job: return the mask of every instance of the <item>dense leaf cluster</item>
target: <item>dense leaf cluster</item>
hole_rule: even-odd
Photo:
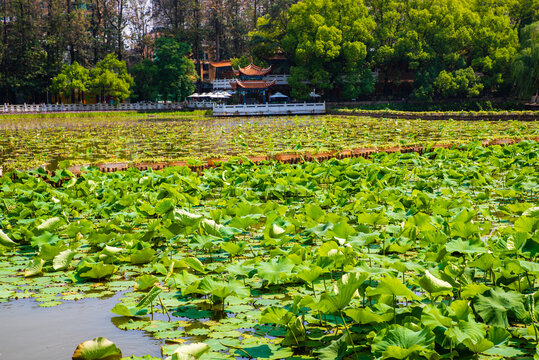
[[[0,179],[0,228],[0,263],[12,271],[11,281],[0,284],[1,299],[33,296],[51,301],[51,291],[76,297],[93,278],[113,289],[135,287],[112,311],[132,320],[116,323],[123,329],[144,329],[157,338],[174,339],[181,337],[197,343],[202,335],[211,349],[207,358],[242,356],[276,359],[293,357],[306,359],[377,358],[470,358],[482,354],[504,357],[533,355],[537,345],[537,256],[539,252],[538,143],[530,141],[506,147],[471,144],[460,149],[440,149],[424,154],[378,154],[369,159],[360,158],[294,165],[229,162],[198,175],[185,168],[169,168],[159,172],[134,170],[107,175],[92,169],[77,178],[64,170],[51,177],[39,172],[14,172]],[[143,315],[158,309],[184,320],[153,321]],[[201,327],[193,328],[187,319],[204,319]]]
[[[420,100],[475,96],[483,94],[505,94],[516,88],[521,96],[532,95],[539,90],[536,82],[538,69],[536,28],[539,17],[539,4],[536,0],[486,1],[439,0],[433,1],[368,0],[362,1],[348,0],[330,1],[306,0],[293,5],[286,14],[286,22],[278,21],[269,14],[259,20],[257,30],[251,33],[257,54],[266,55],[282,51],[292,63],[290,82],[294,96],[307,97],[313,87],[323,91],[330,97],[351,99],[373,94],[375,80],[384,95],[410,96]],[[525,79],[524,73],[532,76]]]

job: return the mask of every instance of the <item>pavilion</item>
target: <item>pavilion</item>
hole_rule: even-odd
[[[258,98],[262,97],[262,102],[266,102],[268,89],[276,83],[276,80],[270,81],[264,80],[264,77],[271,72],[271,66],[267,68],[262,68],[254,65],[251,58],[251,63],[246,67],[240,67],[237,69],[233,69],[234,73],[238,79],[230,80],[230,84],[237,94],[241,95],[243,99],[243,103],[246,103],[246,98],[250,95],[254,95]]]

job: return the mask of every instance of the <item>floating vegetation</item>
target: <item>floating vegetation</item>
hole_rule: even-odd
[[[12,169],[24,170],[43,165],[52,170],[70,165],[91,164],[110,162],[153,162],[195,159],[228,158],[232,156],[252,156],[269,155],[285,152],[322,152],[347,149],[368,148],[384,148],[436,144],[462,144],[476,141],[498,139],[527,139],[539,137],[539,129],[535,122],[521,122],[517,121],[501,122],[441,120],[437,121],[377,119],[352,116],[314,116],[239,118],[216,119],[197,117],[190,118],[184,113],[166,119],[165,114],[140,116],[107,114],[102,116],[84,117],[17,117],[0,119],[0,161],[5,171]]]
[[[79,298],[108,296],[123,291],[120,301],[109,310],[114,324],[122,330],[141,330],[167,343],[162,347],[162,358],[232,359],[237,358],[280,359],[438,358],[533,357],[537,352],[539,334],[537,297],[539,234],[539,143],[527,140],[515,145],[484,147],[475,142],[456,149],[436,149],[423,154],[377,153],[370,157],[295,164],[238,162],[234,160],[197,174],[182,166],[158,171],[131,170],[107,174],[90,168],[78,177],[59,169],[54,177],[45,178],[38,172],[12,172],[0,179],[0,302],[32,297],[45,306],[59,306]],[[288,121],[307,121],[311,118],[292,118]],[[157,359],[149,356],[128,359]]]

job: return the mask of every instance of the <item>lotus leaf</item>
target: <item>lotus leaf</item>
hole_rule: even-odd
[[[8,247],[12,247],[17,245],[17,243],[10,239],[7,234],[5,234],[0,228],[0,245],[2,245]]]
[[[509,324],[508,318],[510,317],[516,320],[525,320],[528,316],[524,307],[523,298],[521,294],[511,291],[506,292],[502,288],[497,287],[489,289],[487,295],[478,295],[474,298],[473,305],[475,310],[487,324],[507,328]]]
[[[414,331],[399,325],[391,325],[390,327],[383,331],[375,338],[371,347],[373,352],[380,355],[384,358],[406,359],[413,354],[429,357],[428,355],[434,351],[434,342],[435,336],[430,330],[426,329],[419,331]]]
[[[121,350],[117,347],[114,343],[107,339],[102,337],[98,337],[91,340],[86,341],[78,345],[72,357],[75,360],[119,360],[122,356]]]

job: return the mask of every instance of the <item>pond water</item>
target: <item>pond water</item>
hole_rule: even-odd
[[[464,122],[450,121],[395,120],[337,116],[318,116],[223,118],[143,118],[139,117],[75,118],[0,119],[0,165],[5,169],[28,169],[44,165],[50,170],[56,169],[61,161],[69,161],[72,165],[99,162],[121,162],[172,161],[196,158],[201,159],[239,155],[264,155],[282,152],[298,151],[309,152],[382,146],[413,145],[439,141],[464,141],[483,140],[495,137],[512,137],[521,138],[539,135],[539,131],[534,122],[503,122],[473,121]]]
[[[132,330],[127,331],[117,328],[112,321],[116,316],[109,311],[117,303],[122,294],[118,292],[115,296],[105,299],[88,298],[76,301],[66,301],[61,305],[49,308],[39,307],[37,302],[33,299],[24,299],[0,303],[0,360],[28,360],[32,359],[49,360],[71,359],[73,352],[81,342],[101,336],[113,341],[122,351],[124,357],[133,355],[138,356],[149,355],[160,357],[160,348],[165,342],[147,335],[144,331]]]

